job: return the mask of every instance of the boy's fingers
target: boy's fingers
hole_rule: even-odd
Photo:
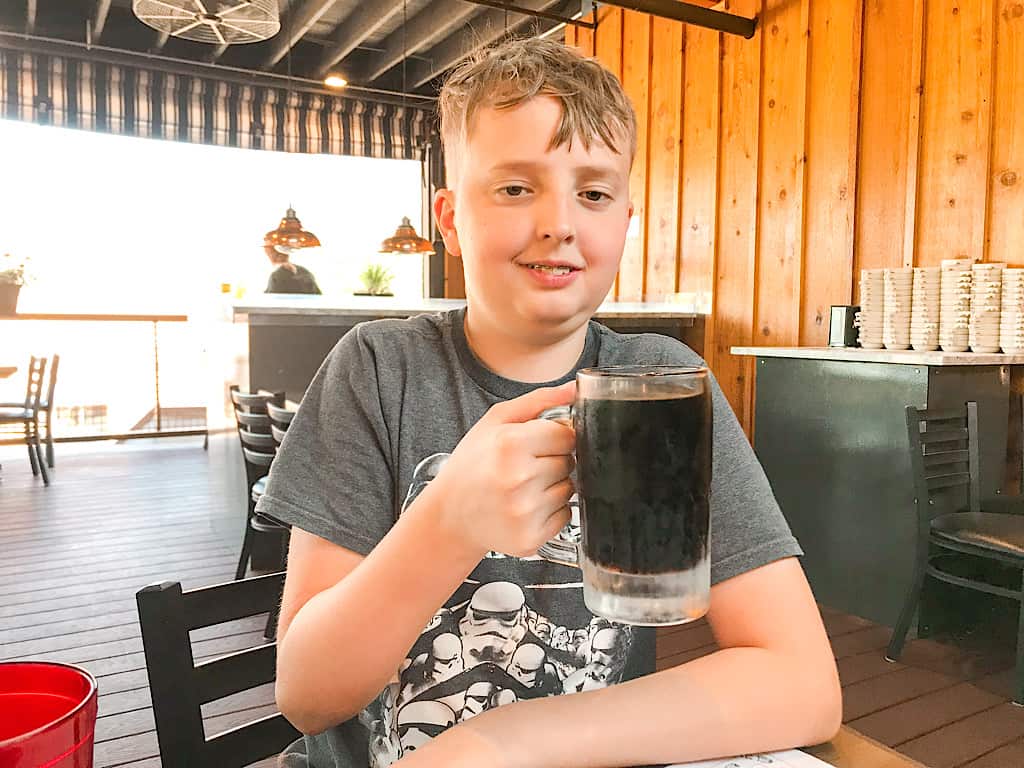
[[[500,423],[522,423],[538,418],[541,412],[552,407],[571,404],[575,397],[576,382],[572,381],[557,387],[538,388],[520,397],[497,404],[490,409],[489,413]]]

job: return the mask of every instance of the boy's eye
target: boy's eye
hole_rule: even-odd
[[[593,202],[601,202],[606,199],[610,199],[610,196],[605,192],[597,190],[586,190],[583,194],[588,201]]]
[[[501,188],[501,191],[510,197],[516,197],[520,196],[526,192],[526,188],[520,185],[509,185]]]

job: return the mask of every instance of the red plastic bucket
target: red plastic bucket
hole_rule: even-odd
[[[92,768],[94,731],[97,711],[97,684],[95,678],[85,670],[75,666],[48,662],[0,662],[0,768]]]

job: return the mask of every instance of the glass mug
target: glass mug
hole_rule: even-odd
[[[585,603],[593,614],[619,622],[651,626],[679,624],[698,619],[707,612],[710,597],[709,504],[712,464],[712,404],[707,368],[674,366],[627,366],[583,369],[578,372],[575,404],[545,410],[539,417],[573,425],[576,435],[575,496],[569,501],[574,521],[537,552],[545,559],[581,567]]]

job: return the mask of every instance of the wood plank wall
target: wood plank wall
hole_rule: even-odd
[[[746,429],[752,429],[753,362],[729,354],[734,345],[825,345],[830,305],[856,302],[859,269],[888,266],[937,265],[944,257],[1024,263],[1024,1],[1015,0],[852,0],[838,4],[805,0],[730,0],[716,7],[760,19],[751,41],[607,6],[598,8],[596,31],[566,27],[565,41],[598,58],[620,77],[636,108],[639,124],[638,150],[630,180],[639,223],[628,241],[611,299],[657,301],[679,291],[712,298],[704,354]]]
[[[596,33],[566,29],[566,42],[598,58],[621,76],[641,121],[639,149],[630,183],[640,217],[638,235],[628,243],[613,297],[622,300],[659,300],[675,292],[712,293],[713,308],[704,352],[743,424],[752,427],[752,361],[730,355],[732,345],[825,345],[830,305],[856,302],[859,269],[884,266],[937,265],[944,257],[1024,263],[1024,4],[1019,0],[853,0],[839,4],[796,0],[730,0],[722,6],[731,13],[760,17],[755,38],[746,40],[610,7],[600,8]]]

